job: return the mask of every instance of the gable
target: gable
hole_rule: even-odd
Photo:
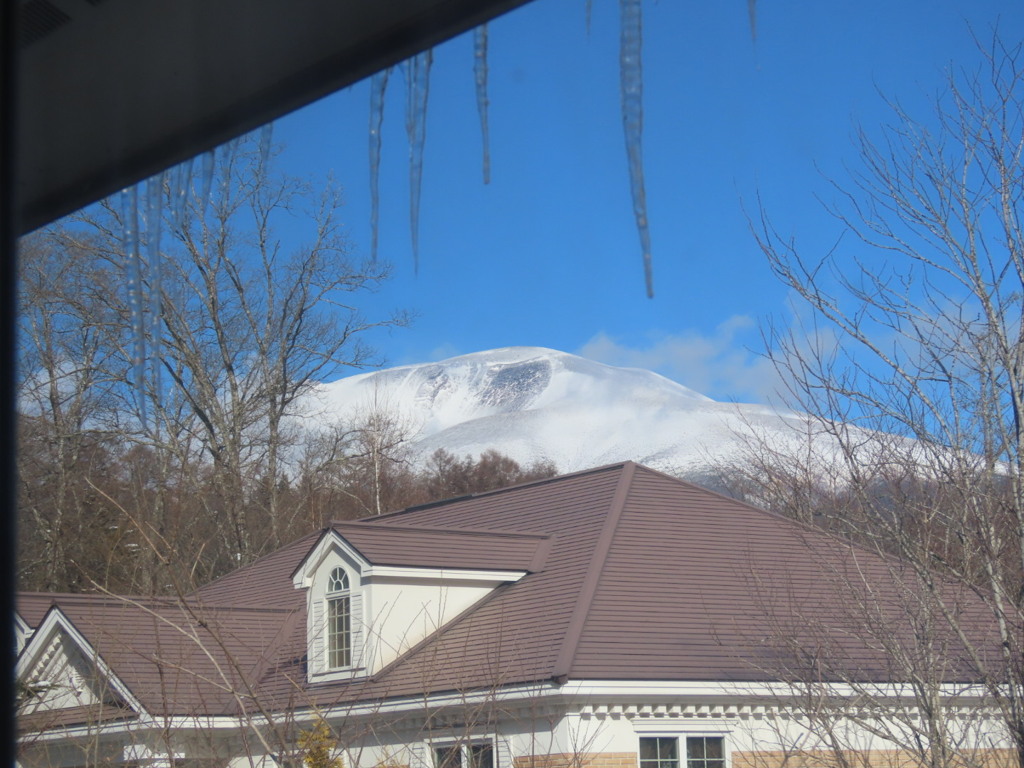
[[[30,725],[34,729],[99,722],[138,715],[142,711],[141,707],[60,612],[54,608],[32,637],[19,660],[16,671],[18,719],[24,727]]]
[[[16,655],[20,654],[30,638],[32,633],[32,629],[19,613],[15,613],[14,622],[15,644],[15,651]]]
[[[64,648],[75,648],[79,658],[74,662],[86,680],[96,680],[94,691],[110,691],[115,699],[141,715],[231,714],[239,708],[237,691],[250,688],[279,659],[294,653],[290,645],[297,625],[305,619],[302,611],[204,605],[164,599],[137,600],[100,595],[61,597],[43,620],[19,658],[16,672],[19,685],[37,680],[46,681],[47,661]],[[61,687],[74,692],[73,697],[86,701],[76,680],[64,680]],[[53,644],[56,635],[61,635],[58,646]]]

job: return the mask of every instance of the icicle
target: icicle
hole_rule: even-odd
[[[592,0],[586,0],[585,7],[585,27],[588,38],[591,32],[592,10],[593,5]]]
[[[168,173],[162,172],[147,180],[147,212],[146,221],[147,255],[146,274],[148,278],[149,319],[148,328],[148,336],[151,342],[149,355],[152,360],[153,386],[154,395],[158,397],[161,390],[161,371],[159,363],[161,352],[162,279],[161,236],[164,191]]]
[[[166,181],[166,172],[161,172],[148,179],[146,183],[146,233],[148,266],[151,270],[159,256],[160,251],[161,221],[164,186]]]
[[[202,163],[201,170],[202,176],[200,206],[200,220],[205,219],[206,211],[211,195],[213,179],[215,171],[216,157],[216,149],[212,149],[202,155]]]
[[[432,50],[428,49],[403,63],[406,79],[406,127],[410,148],[410,221],[414,262],[414,271],[418,273],[419,252],[418,227],[423,159],[429,86],[429,77],[432,60]]]
[[[223,145],[221,153],[221,160],[222,166],[220,182],[220,191],[222,200],[226,199],[230,188],[232,168],[238,154],[238,150],[241,144],[241,137],[236,137],[229,140]]]
[[[142,283],[141,279],[142,269],[139,242],[138,192],[137,187],[130,187],[121,191],[122,229],[122,240],[128,272],[129,313],[133,338],[132,349],[132,360],[133,380],[140,409],[140,416],[144,427],[147,420],[144,381],[146,354],[146,346]]]
[[[650,236],[647,214],[642,153],[643,108],[642,97],[643,86],[642,65],[642,0],[620,0],[620,81],[621,103],[634,212],[642,250],[647,297],[653,298],[653,281]]]
[[[756,42],[756,4],[757,0],[748,0],[748,16],[752,40]]]
[[[371,207],[371,260],[376,261],[378,252],[379,230],[379,177],[382,142],[381,131],[384,112],[386,90],[390,73],[390,67],[372,75],[370,86],[369,149],[369,160]]]
[[[260,168],[262,172],[267,166],[271,150],[273,133],[273,121],[262,126],[260,130],[259,145]]]
[[[170,208],[172,221],[176,229],[181,229],[184,224],[186,202],[191,182],[191,172],[193,160],[189,159],[175,167],[172,171],[170,191],[171,204]]]
[[[484,184],[490,184],[490,160],[488,111],[489,103],[487,90],[488,80],[488,28],[486,23],[477,27],[474,32],[474,73],[476,89],[476,101],[481,124],[481,131],[483,148],[482,167]]]

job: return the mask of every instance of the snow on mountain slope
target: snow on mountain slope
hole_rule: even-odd
[[[572,471],[628,459],[670,471],[695,471],[714,461],[735,456],[751,431],[767,436],[781,448],[791,442],[795,450],[807,426],[797,414],[776,412],[766,406],[720,403],[650,371],[609,366],[558,351],[534,347],[510,347],[461,356],[435,363],[404,366],[358,375],[321,385],[308,401],[306,412],[313,423],[357,422],[375,408],[395,414],[414,432],[413,449],[424,456],[442,447],[459,456],[495,448],[525,464],[541,458],[553,461],[560,471]]]

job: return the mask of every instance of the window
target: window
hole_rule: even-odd
[[[655,737],[651,738],[640,738],[639,761],[639,768],[679,768],[678,747],[678,739],[674,737]]]
[[[465,743],[436,747],[434,749],[434,768],[495,768],[493,748],[492,744],[488,743],[466,744]]]
[[[725,768],[724,739],[720,737],[696,736],[698,737],[687,737],[686,741],[687,747],[687,768]]]
[[[327,604],[327,654],[328,668],[336,669],[352,666],[351,596],[349,590],[349,579],[345,570],[340,567],[332,569],[328,582],[326,594]]]
[[[685,736],[686,761],[685,768],[726,768],[724,741],[724,737],[720,736]],[[673,737],[640,737],[639,742],[639,768],[680,768],[679,744],[680,738]]]

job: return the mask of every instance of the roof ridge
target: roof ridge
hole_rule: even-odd
[[[273,557],[280,557],[281,553],[293,547],[298,548],[300,544],[309,539],[313,542],[309,545],[310,549],[316,545],[328,528],[322,528],[307,533],[273,550],[262,555],[252,562],[223,574],[204,584],[197,586],[189,592],[184,593],[184,597],[203,597],[202,593],[206,592],[224,581],[241,578],[238,574],[245,574],[265,565],[265,561]]]
[[[194,605],[201,610],[207,609],[217,611],[276,614],[287,614],[297,612],[301,610],[296,606],[287,607],[281,606],[257,606],[241,605],[194,598],[188,598],[181,601],[178,605]]]
[[[104,600],[119,601],[131,600],[138,602],[148,601],[152,602],[171,601],[177,598],[172,595],[148,595],[128,593],[115,593],[107,591],[85,592],[61,592],[27,591],[19,590],[15,592],[15,597],[56,601],[73,601],[78,600],[95,602]]]
[[[622,473],[617,484],[613,498],[600,534],[596,543],[561,647],[552,672],[552,678],[560,682],[567,680],[572,667],[578,645],[597,590],[597,586],[613,541],[615,531],[621,519],[625,505],[637,468],[637,463],[630,461],[622,463]]]
[[[881,558],[886,561],[903,562],[899,556],[858,541],[843,533],[819,527],[813,523],[790,517],[782,513],[730,495],[724,492],[703,486],[695,482],[643,465],[636,465],[650,475],[654,475],[745,508],[745,509],[768,517],[778,522],[797,529],[805,535],[809,534],[821,536],[836,543],[858,550],[868,555]]]
[[[372,521],[366,520],[367,525],[361,524],[365,521],[333,521],[329,524],[330,528],[336,530],[351,525],[363,530],[399,530],[405,532],[420,532],[466,536],[531,539],[538,540],[549,538],[551,534],[483,528],[455,528],[447,526],[402,525],[397,527],[389,525],[375,525]]]
[[[288,660],[283,651],[287,650],[295,632],[295,625],[306,621],[303,611],[295,610],[292,614],[284,618],[273,637],[256,660],[250,672],[247,686],[259,696],[260,690],[269,674]],[[243,700],[239,697],[232,702],[237,714],[244,714],[244,707]]]
[[[636,463],[631,461],[623,461],[601,466],[558,475],[552,477],[523,482],[490,490],[456,496],[451,498],[438,500],[408,507],[374,516],[373,521],[394,517],[428,508],[520,490],[524,488],[562,481],[570,478],[603,472],[624,467]]]

